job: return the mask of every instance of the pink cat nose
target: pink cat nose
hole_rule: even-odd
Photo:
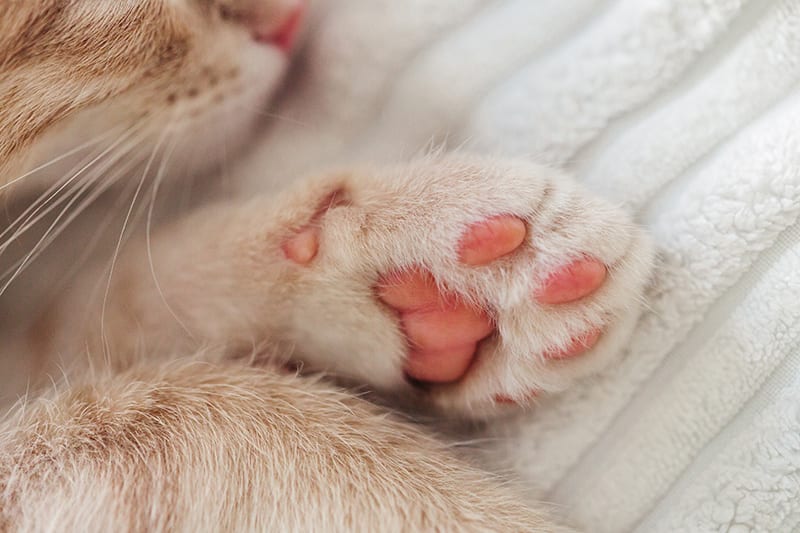
[[[277,47],[285,52],[291,52],[296,41],[305,13],[305,5],[301,2],[298,6],[287,12],[277,25],[273,23],[267,24],[254,23],[252,26],[253,37],[257,42]]]

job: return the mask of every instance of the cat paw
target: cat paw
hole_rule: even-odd
[[[297,346],[299,358],[315,370],[326,370],[351,381],[365,382],[382,391],[421,398],[448,412],[481,417],[512,406],[525,405],[542,395],[557,392],[611,364],[617,357],[638,315],[652,263],[652,249],[646,236],[626,215],[586,192],[558,171],[528,163],[460,157],[438,157],[399,167],[348,175],[331,183],[319,210],[305,226],[295,229],[283,244],[284,256],[305,274],[291,341]]]

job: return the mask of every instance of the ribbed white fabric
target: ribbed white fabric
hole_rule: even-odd
[[[276,112],[280,117],[248,164],[245,194],[281,182],[297,172],[358,157],[394,157],[411,154],[434,142],[500,154],[526,155],[568,166],[592,189],[632,208],[651,229],[661,250],[661,265],[648,305],[622,364],[577,389],[545,401],[535,411],[492,428],[492,454],[563,507],[566,514],[591,531],[790,531],[800,528],[800,144],[800,3],[796,0],[540,0],[327,0],[315,27],[297,80]]]

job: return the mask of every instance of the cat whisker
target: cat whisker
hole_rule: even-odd
[[[174,151],[179,141],[179,135],[174,135],[169,147],[167,151],[163,157],[153,184],[151,199],[147,215],[145,235],[149,266],[154,283],[161,299],[168,311],[190,338],[195,339],[194,335],[180,318],[169,303],[156,274],[152,250],[151,238],[153,213],[158,193],[166,172],[168,162]]]
[[[1,240],[11,231],[15,232],[7,240],[0,245],[0,255],[4,252],[10,244],[14,242],[56,207],[68,199],[71,194],[65,194],[54,202],[42,213],[42,209],[51,202],[66,189],[71,193],[67,188],[80,177],[84,175],[89,169],[104,159],[108,158],[104,170],[132,151],[141,140],[137,140],[128,147],[110,157],[114,150],[131,137],[135,132],[135,128],[131,128],[117,140],[95,157],[89,156],[75,167],[81,167],[68,173],[66,178],[58,182],[33,203],[11,224],[0,235]],[[87,163],[83,163],[86,159],[90,159]]]
[[[75,165],[70,171],[64,173],[63,177],[56,180],[54,184],[50,187],[36,200],[12,223],[10,228],[0,234],[0,238],[27,216],[32,211],[40,209],[42,205],[50,201],[85,170],[112,152],[118,146],[128,138],[135,132],[135,128],[129,127],[120,134],[120,138],[105,149],[101,150],[99,154],[95,152],[89,154]]]
[[[0,191],[10,187],[15,184],[49,167],[98,143],[111,136],[120,128],[116,127],[111,129],[60,155],[32,169],[4,184],[0,186]]]
[[[71,199],[73,204],[76,196],[79,196],[108,169],[113,167],[117,162],[134,150],[141,139],[136,139],[121,150],[109,156],[116,146],[109,147],[103,153],[96,156],[90,156],[93,160],[88,163],[80,163],[80,170],[71,172],[68,176],[60,182],[54,192],[53,188],[36,202],[37,206],[33,210],[29,208],[8,228],[1,234],[0,238],[8,234],[11,229],[15,232],[0,247],[0,255],[12,243],[58,206]],[[77,187],[69,189],[56,200],[51,201],[72,182],[76,180],[80,174],[81,176]],[[98,166],[90,167],[100,161],[103,162]],[[43,213],[39,212],[50,203]],[[114,144],[119,145],[123,139]]]
[[[284,115],[279,114],[247,105],[244,103],[237,103],[236,107],[255,114],[274,120],[286,122],[305,127],[311,127],[312,125],[305,121]]]
[[[76,172],[98,154],[93,153],[83,159],[62,177],[58,179],[34,201],[19,215],[12,221],[0,235],[0,239],[6,236],[9,232],[14,231],[18,233],[19,228],[29,223],[34,216],[50,201],[54,198]],[[18,235],[15,233],[14,238]]]
[[[120,166],[100,187],[96,187],[85,201],[75,210],[70,213],[70,208],[83,196],[85,192],[95,185],[97,180],[103,175],[105,171],[125,156],[130,154],[138,143],[134,143],[132,146],[123,150],[94,169],[84,178],[79,186],[65,195],[26,226],[30,227],[67,199],[67,204],[57,216],[37,242],[26,255],[3,274],[0,279],[11,276],[0,290],[0,296],[4,293],[17,277],[24,271],[25,267],[41,255],[44,251],[69,225],[76,218],[104,192],[110,188],[114,183],[132,164]],[[9,241],[0,248],[0,254],[19,235],[15,233]],[[61,221],[69,212],[70,214],[62,224]],[[20,231],[27,231],[26,227]],[[135,164],[135,159],[130,161]]]
[[[82,253],[74,263],[73,268],[65,274],[64,279],[66,281],[72,278],[76,272],[80,270],[95,250],[103,237],[106,233],[106,228],[110,227],[113,222],[114,217],[120,212],[135,188],[136,182],[131,180],[127,186],[122,189],[116,202],[109,206],[107,214],[97,226],[98,229],[87,243]],[[80,211],[88,207],[92,203],[101,195],[105,193],[121,175],[126,175],[130,174],[133,168],[141,163],[141,159],[131,159],[127,165],[123,165],[120,171],[111,177],[108,187],[98,187],[96,193],[86,199],[84,203],[75,210]]]
[[[91,192],[80,205],[73,209],[68,217],[56,228],[51,227],[37,244],[31,252],[36,252],[32,255],[29,255],[22,260],[18,261],[13,268],[19,267],[20,262],[24,260],[28,265],[36,260],[59,235],[79,216],[103,194],[113,186],[119,178],[129,172],[138,162],[132,158],[126,163],[115,169],[112,175],[104,175],[105,181],[97,187],[93,180],[87,180],[75,194],[75,199],[80,198],[91,187]],[[67,212],[74,202],[74,200],[60,213],[59,218]],[[106,168],[98,170],[94,177],[102,175]],[[8,275],[10,271],[5,271],[3,277]],[[69,275],[64,278],[69,280]],[[14,275],[20,274],[21,270]]]
[[[220,148],[221,174],[221,183],[224,190],[230,190],[229,160],[229,156],[227,147],[228,131],[226,127],[225,134],[221,136],[219,144]]]
[[[120,251],[124,242],[128,227],[134,208],[146,181],[151,168],[160,149],[170,130],[166,128],[159,139],[156,143],[144,168],[124,219],[120,233],[114,251],[110,266],[102,304],[100,320],[100,328],[103,345],[104,358],[110,363],[110,356],[108,340],[106,334],[105,321],[108,299],[113,278],[114,272]]]
[[[72,203],[79,196],[84,192],[90,183],[101,174],[93,170],[92,173],[81,179],[77,187],[68,189],[61,194],[74,178],[70,178],[60,188],[45,199],[31,212],[20,217],[21,223],[17,225],[14,233],[0,247],[0,254],[11,244],[20,238],[23,234],[27,232],[59,206],[68,201]],[[117,161],[117,158],[113,158],[108,164],[98,170],[104,171]],[[60,197],[52,201],[59,193]]]

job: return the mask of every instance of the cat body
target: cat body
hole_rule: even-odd
[[[271,530],[374,531],[441,530],[560,531],[542,507],[528,505],[510,485],[470,465],[425,431],[318,377],[319,372],[368,388],[397,403],[433,409],[454,418],[487,420],[530,402],[533,395],[560,391],[614,361],[634,322],[653,256],[647,238],[624,214],[587,194],[561,172],[528,162],[436,153],[403,164],[340,169],[307,179],[280,193],[215,204],[162,224],[144,209],[145,231],[127,237],[136,199],[215,168],[223,129],[228,146],[245,146],[257,127],[255,109],[263,109],[286,71],[304,6],[294,0],[132,0],[121,2],[74,0],[13,1],[0,20],[0,124],[0,188],[27,207],[10,224],[0,254],[25,238],[36,217],[54,202],[63,214],[105,200],[99,211],[117,211],[123,227],[108,243],[113,261],[89,261],[44,310],[33,306],[23,341],[5,344],[15,360],[26,360],[25,374],[34,391],[3,423],[0,439],[0,530]],[[126,191],[135,200],[114,209],[114,191]],[[56,387],[42,386],[55,376],[64,378]],[[61,246],[80,248],[73,239]]]

